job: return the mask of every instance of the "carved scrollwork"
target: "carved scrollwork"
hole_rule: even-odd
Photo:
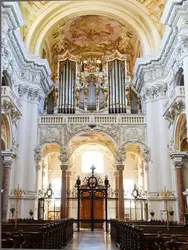
[[[34,158],[36,162],[37,166],[38,165],[42,158],[41,147],[39,144],[34,150]]]
[[[144,160],[148,163],[150,160],[150,153],[149,149],[145,148],[144,147],[143,152]]]
[[[69,159],[68,155],[67,148],[63,147],[64,148],[61,148],[59,157],[58,158],[60,161],[62,165],[68,165],[64,163],[67,163]]]
[[[42,127],[41,131],[40,132],[40,139],[41,143],[45,142],[46,141],[58,141],[58,143],[61,139],[61,132],[59,128],[55,127]]]
[[[169,126],[173,124],[174,121],[177,116],[177,115],[181,114],[181,113],[185,108],[185,104],[183,100],[178,100],[180,101],[175,102],[169,110],[165,115],[165,117],[168,121],[169,122]]]
[[[124,162],[126,158],[126,153],[124,147],[120,147],[116,150],[115,155],[115,157],[117,165],[123,165]]]
[[[134,126],[130,127],[130,126],[126,128],[125,129],[123,132],[123,140],[126,141],[131,140],[135,140],[136,138],[136,140],[140,139],[141,140],[145,140],[144,135],[143,129],[138,128]]]

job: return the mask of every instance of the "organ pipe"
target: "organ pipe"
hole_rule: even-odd
[[[126,112],[125,101],[125,65],[124,61],[121,61],[116,59],[116,60],[109,62],[108,63],[108,69],[109,93],[109,113],[124,113]]]
[[[75,64],[76,63],[69,60],[67,60],[60,63],[60,67],[59,72],[60,70],[60,76],[59,81],[60,79],[59,86],[59,103],[58,112],[61,113],[73,113],[75,112],[74,107],[74,99],[75,79],[76,75],[75,68],[76,70]]]

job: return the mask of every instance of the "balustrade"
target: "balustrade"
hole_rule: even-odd
[[[95,115],[96,116],[90,115],[91,116],[83,115],[85,116],[77,115],[71,115],[73,116],[67,115],[63,115],[59,116],[57,115],[49,116],[51,115],[48,115],[44,116],[40,116],[38,122],[38,124],[145,124],[145,117],[142,115],[103,115],[99,116]]]

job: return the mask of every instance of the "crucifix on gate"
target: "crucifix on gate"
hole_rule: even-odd
[[[77,188],[78,196],[78,208],[77,212],[78,232],[80,229],[80,222],[82,223],[86,223],[86,220],[91,224],[91,231],[94,231],[95,223],[101,223],[105,222],[106,226],[106,233],[108,230],[108,215],[107,210],[108,188],[110,187],[108,178],[109,177],[105,176],[104,184],[102,184],[101,178],[97,176],[94,172],[96,168],[95,168],[93,164],[91,168],[91,174],[87,177],[84,180],[83,186],[82,184],[81,186],[81,181],[79,175],[76,181],[75,187]],[[90,199],[91,203],[90,202],[91,206],[90,217],[86,219],[80,217],[80,201],[87,200],[85,199]],[[97,200],[105,200],[105,218],[97,219],[95,217],[94,205],[95,205]]]

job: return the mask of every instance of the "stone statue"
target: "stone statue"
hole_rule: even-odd
[[[131,96],[130,87],[127,87],[126,89],[126,93],[127,105],[130,106],[131,104]]]
[[[54,107],[58,106],[57,105],[58,95],[58,90],[56,87],[53,92],[54,103]]]
[[[76,104],[75,102],[76,107],[78,107],[80,95],[80,88],[76,88],[75,92],[75,96]]]
[[[109,89],[105,88],[103,90],[104,95],[104,99],[105,107],[107,107],[108,99],[108,90]]]

